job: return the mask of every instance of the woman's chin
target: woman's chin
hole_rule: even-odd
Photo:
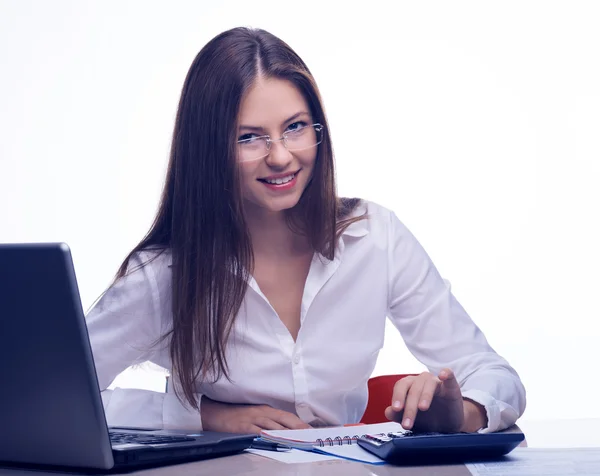
[[[254,197],[248,200],[250,207],[259,209],[264,212],[277,213],[292,209],[299,203],[299,197],[293,196],[288,197],[277,197],[271,198],[259,197]]]

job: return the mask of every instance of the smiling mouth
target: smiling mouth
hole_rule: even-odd
[[[300,171],[297,171],[286,176],[274,179],[260,179],[262,178],[256,179],[261,182],[273,185],[282,185],[290,182],[296,177],[299,172]]]

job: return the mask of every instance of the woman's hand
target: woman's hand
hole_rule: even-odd
[[[253,433],[260,434],[261,430],[305,429],[311,427],[297,416],[286,411],[278,410],[266,405],[257,405],[231,404],[218,402],[203,396],[201,403],[201,417],[204,430],[235,433]]]
[[[392,400],[392,405],[385,410],[386,417],[390,420],[400,422],[405,429],[413,429],[417,431],[453,432],[461,431],[473,432],[488,425],[485,409],[480,405],[467,399],[463,399],[460,388],[451,369],[443,369],[437,377],[427,371],[417,376],[409,376],[399,380],[395,385]]]

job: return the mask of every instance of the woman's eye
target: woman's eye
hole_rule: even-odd
[[[302,121],[298,121],[291,124],[287,127],[287,130],[291,131],[295,131],[300,130],[307,126],[307,123]]]
[[[259,137],[257,134],[251,133],[247,133],[242,135],[238,138],[238,141],[248,141],[252,139],[255,139]]]

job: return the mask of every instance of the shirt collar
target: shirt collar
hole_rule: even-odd
[[[341,236],[359,237],[363,237],[369,233],[368,224],[368,217],[365,218],[353,223],[344,230]]]
[[[368,213],[368,209],[367,205],[365,201],[360,201],[357,205],[355,209],[351,212],[348,218],[364,217],[360,220],[349,225],[342,234],[342,236],[346,236],[359,238],[364,236],[369,233],[369,228],[368,224],[369,218]]]

